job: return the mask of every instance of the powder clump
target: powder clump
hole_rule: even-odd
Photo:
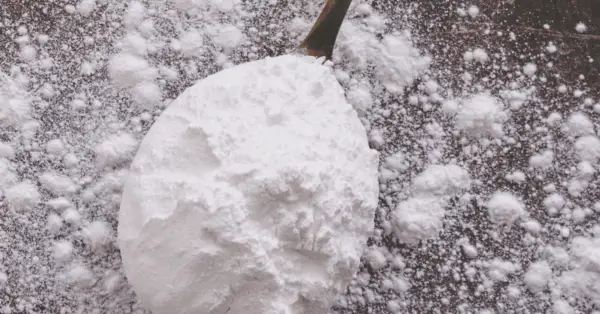
[[[155,313],[260,314],[327,313],[339,293],[343,292],[357,270],[368,236],[372,234],[374,214],[378,199],[378,153],[368,147],[366,132],[329,68],[313,58],[287,55],[248,63],[221,72],[205,79],[187,90],[171,104],[153,126],[141,145],[124,188],[119,221],[119,242],[127,277],[144,305]]]

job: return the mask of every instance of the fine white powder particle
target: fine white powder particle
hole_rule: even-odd
[[[583,33],[587,31],[587,27],[584,23],[580,22],[576,24],[575,30],[580,33]]]
[[[17,174],[14,171],[14,165],[6,159],[0,159],[0,192],[13,186],[18,180]]]
[[[105,222],[101,221],[95,221],[86,226],[82,231],[83,236],[93,252],[102,252],[108,246],[112,239],[110,228]]]
[[[369,260],[369,265],[375,270],[381,269],[385,267],[387,263],[387,260],[384,254],[378,249],[371,249],[368,254],[367,257]]]
[[[350,51],[340,51],[352,58],[356,58],[360,59],[361,51],[352,51],[350,47],[357,49],[367,49],[366,55],[371,59],[377,57],[380,63],[374,69],[374,75],[389,92],[393,94],[399,94],[404,91],[404,87],[413,82],[419,72],[427,68],[430,62],[429,58],[417,58],[419,51],[414,48],[409,39],[400,36],[386,35],[380,43],[375,44],[370,41],[364,39],[369,36],[357,36],[356,34],[362,31],[358,29],[352,29],[346,33],[342,27],[341,35],[341,42],[347,41],[346,45],[346,49]],[[367,62],[361,59],[361,63]]]
[[[461,130],[474,137],[499,136],[503,134],[503,123],[507,117],[500,102],[495,98],[486,94],[478,94],[465,100],[459,110],[456,116],[456,125],[457,129]]]
[[[65,152],[65,146],[63,142],[59,139],[53,139],[55,140],[51,140],[46,143],[46,152],[49,154],[56,156],[62,156]]]
[[[240,29],[233,25],[223,25],[218,28],[218,34],[213,39],[216,43],[218,45],[226,52],[230,52],[242,43],[245,39],[244,35]]]
[[[90,15],[95,8],[96,6],[96,0],[82,0],[77,4],[76,8],[79,13],[85,16],[86,16]]]
[[[129,3],[123,19],[124,23],[127,28],[134,28],[138,26],[143,20],[146,13],[146,9],[142,3],[138,1],[131,1]]]
[[[180,40],[182,47],[182,53],[187,56],[193,56],[198,54],[202,52],[203,47],[204,43],[203,34],[197,30],[190,30],[183,34]]]
[[[575,142],[574,146],[578,156],[583,160],[587,161],[594,164],[600,159],[600,140],[598,137],[591,135],[581,137]]]
[[[443,219],[445,215],[445,207],[449,198],[456,195],[469,188],[471,183],[468,172],[459,166],[450,164],[451,165],[430,165],[413,180],[411,188],[412,196],[406,200],[399,203],[392,214],[391,223],[396,237],[399,242],[412,245],[418,244],[421,240],[432,238],[440,232],[443,226]]]
[[[416,177],[412,183],[414,194],[443,195],[450,195],[458,193],[466,189],[470,186],[470,180],[468,172],[459,166],[450,164],[451,165],[432,165],[428,167],[420,174]]]
[[[56,211],[60,211],[64,210],[73,206],[72,202],[66,198],[64,197],[60,197],[49,200],[45,203],[54,210]]]
[[[114,82],[120,86],[127,87],[132,87],[144,81],[152,81],[158,76],[158,71],[150,66],[146,60],[136,55],[130,53],[122,52],[115,55],[109,60],[108,67],[108,71],[111,78]]]
[[[81,264],[73,264],[68,270],[65,275],[65,280],[78,288],[83,288],[90,287],[94,282],[94,274],[85,266]]]
[[[531,167],[539,169],[547,169],[551,168],[554,160],[554,154],[551,150],[547,150],[543,152],[542,153],[531,156],[529,162]]]
[[[570,251],[571,255],[566,255],[567,259],[570,257],[570,271],[563,272],[558,279],[558,286],[568,295],[575,295],[588,298],[596,306],[600,306],[600,296],[597,291],[600,287],[600,237],[589,238],[585,237],[575,237],[570,244]]]
[[[41,200],[41,196],[36,186],[32,182],[28,181],[24,181],[9,188],[5,191],[5,195],[8,205],[11,210],[18,211],[25,211],[33,209],[36,204]]]
[[[471,18],[476,18],[479,14],[480,11],[478,7],[474,5],[470,5],[468,8],[468,13]]]
[[[562,209],[566,202],[564,198],[559,194],[558,193],[554,193],[549,195],[543,200],[543,203],[547,210],[553,212],[551,211],[556,211]]]
[[[537,65],[533,63],[528,63],[523,66],[523,73],[528,76],[533,76],[537,71]]]
[[[507,174],[505,178],[510,181],[515,182],[524,182],[526,179],[526,174],[521,171],[514,171],[514,172]]]
[[[22,86],[16,82],[13,78],[0,72],[0,105],[0,127],[7,127],[14,126],[29,118],[30,112],[30,100],[26,93],[23,90]]]
[[[133,102],[140,107],[144,109],[151,109],[160,101],[162,97],[162,93],[160,87],[154,82],[145,81],[138,84],[131,88],[130,92],[132,97]]]
[[[524,282],[530,290],[534,292],[538,292],[544,289],[552,275],[552,270],[549,264],[545,261],[538,261],[533,263],[532,263],[527,271],[524,275]]]
[[[402,243],[413,245],[417,244],[421,240],[433,237],[440,232],[443,226],[444,207],[439,199],[430,197],[414,197],[402,202],[398,204],[392,218],[392,223],[397,239]]]
[[[80,223],[81,217],[80,213],[75,209],[71,208],[69,208],[63,212],[62,217],[65,222],[71,225],[77,225]]]
[[[520,200],[515,197],[512,193],[500,191],[496,191],[491,197],[487,203],[488,212],[490,216],[490,219],[493,223],[510,225],[518,219],[526,214],[524,206]]]
[[[367,237],[371,234],[379,187],[377,180],[378,154],[368,147],[366,132],[353,108],[346,102],[342,89],[329,69],[313,58],[287,55],[243,64],[208,77],[187,90],[172,103],[153,126],[142,143],[125,184],[119,220],[118,237],[126,275],[144,305],[156,314],[289,313],[326,313],[339,293],[343,292],[357,270]]]
[[[594,126],[593,122],[589,119],[590,118],[581,112],[577,112],[569,117],[568,124],[568,131],[570,135],[576,136],[594,134]]]
[[[94,150],[96,157],[96,165],[98,168],[111,167],[128,160],[132,157],[138,144],[135,138],[131,135],[127,133],[120,133],[108,137],[101,143],[96,146]]]
[[[493,281],[500,282],[504,282],[508,281],[508,276],[513,273],[519,270],[519,265],[509,261],[498,258],[494,258],[489,262],[488,267],[488,275]]]
[[[0,158],[2,158],[11,159],[15,157],[15,152],[13,148],[9,143],[1,142],[0,143]]]
[[[489,59],[489,57],[487,53],[484,49],[480,48],[475,48],[472,53],[475,60],[480,63],[484,63],[488,61]]]
[[[60,240],[62,241],[58,241],[53,244],[52,253],[54,259],[59,262],[63,262],[68,260],[72,255],[74,249],[72,244],[70,241]]]
[[[43,187],[52,193],[58,196],[66,195],[70,195],[74,193],[78,190],[77,184],[69,177],[53,171],[48,171],[39,176],[39,181]]]

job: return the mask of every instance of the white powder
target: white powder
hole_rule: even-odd
[[[557,193],[554,193],[549,195],[544,199],[543,203],[547,210],[550,211],[556,211],[562,209],[565,204],[565,200],[561,195]]]
[[[144,6],[141,2],[137,1],[131,1],[129,3],[123,19],[124,23],[127,28],[132,28],[136,27],[143,21],[145,14],[145,10],[146,10]]]
[[[538,261],[533,263],[532,263],[527,271],[524,275],[524,282],[530,290],[534,292],[538,292],[543,290],[552,276],[552,270],[549,264],[545,261]]]
[[[0,159],[0,192],[5,189],[9,188],[17,182],[18,180],[17,176],[14,171],[14,166],[12,163],[5,159]]]
[[[65,275],[67,281],[75,286],[79,288],[83,288],[91,286],[94,282],[94,276],[92,272],[85,266],[81,264],[73,264],[68,270]]]
[[[55,140],[50,140],[46,145],[46,152],[49,154],[56,156],[60,156],[64,155],[65,151],[65,146],[63,142],[59,139],[53,139]]]
[[[551,168],[553,163],[554,158],[554,154],[551,150],[547,150],[543,152],[542,153],[531,156],[529,162],[531,167],[541,169],[547,169]]]
[[[422,172],[413,180],[411,190],[413,196],[399,203],[392,215],[391,223],[396,237],[399,242],[411,245],[417,244],[421,241],[433,237],[439,233],[443,226],[443,219],[445,215],[445,208],[449,197],[453,196],[469,188],[471,183],[468,172],[459,166],[450,164],[451,165],[431,165]]]
[[[109,60],[108,69],[109,74],[114,82],[124,87],[132,87],[144,81],[151,81],[155,79],[158,73],[156,69],[152,68],[146,60],[136,55],[126,52],[122,52],[115,55]]]
[[[59,262],[63,262],[68,260],[72,256],[73,252],[73,246],[71,242],[69,241],[62,240],[54,243],[52,249],[52,254],[54,259]]]
[[[515,197],[512,193],[500,191],[496,191],[491,197],[487,203],[488,211],[491,221],[497,224],[505,224],[510,225],[515,222],[518,218],[523,217],[526,213],[524,206],[520,200]]]
[[[459,110],[456,117],[456,125],[457,129],[461,130],[474,137],[499,136],[503,135],[502,124],[507,117],[498,99],[486,94],[479,94],[465,100]]]
[[[204,44],[203,39],[203,35],[197,30],[190,30],[183,34],[180,40],[182,47],[182,53],[187,56],[193,56],[199,54],[203,52],[203,46]]]
[[[148,45],[145,38],[141,36],[138,32],[130,32],[125,36],[121,42],[121,48],[123,52],[129,52],[142,57],[146,55],[148,49]]]
[[[427,58],[417,58],[420,52],[414,48],[408,39],[398,36],[386,35],[381,43],[373,44],[368,42],[370,54],[377,55],[380,59],[380,63],[375,69],[375,76],[380,80],[382,85],[391,93],[396,94],[403,92],[405,86],[409,84],[415,79],[416,75],[428,67],[430,60]],[[348,34],[341,33],[347,37],[354,36],[352,33]],[[362,43],[356,42],[357,46]],[[354,41],[358,41],[355,37]]]
[[[478,7],[474,5],[470,5],[467,12],[471,18],[476,18],[478,15],[480,11]]]
[[[371,234],[379,187],[377,180],[378,153],[368,148],[366,133],[356,113],[346,101],[342,90],[329,69],[313,58],[287,55],[240,65],[207,78],[188,89],[175,100],[155,123],[142,143],[124,188],[119,221],[119,242],[126,274],[143,304],[155,313],[205,314],[272,313],[326,313],[337,295],[344,290],[357,270],[367,237]]]
[[[58,173],[53,171],[48,171],[39,176],[39,181],[43,187],[52,193],[58,196],[63,195],[67,195],[75,193],[78,189],[77,185],[72,179],[67,176]]]
[[[372,268],[376,270],[380,269],[385,267],[387,263],[387,260],[384,254],[378,249],[374,248],[369,251],[367,258],[369,259],[369,263]]]
[[[227,53],[231,52],[235,48],[242,43],[244,39],[244,35],[241,30],[233,25],[222,25],[217,27],[218,31],[216,36],[213,39],[217,45],[218,45]]]
[[[580,22],[576,24],[575,30],[580,33],[583,33],[587,31],[587,27],[584,23]]]
[[[4,74],[5,73],[0,72],[0,105],[0,127],[14,126],[28,118],[30,114],[30,100],[26,93],[23,90],[21,85],[14,78]]]
[[[563,299],[555,299],[553,303],[553,309],[554,313],[559,314],[574,314],[575,312],[574,308],[567,301]]]
[[[537,71],[537,65],[533,63],[527,63],[527,64],[523,66],[523,73],[528,76],[533,76]]]
[[[453,195],[468,188],[470,184],[469,174],[462,168],[456,165],[431,165],[415,178],[413,182],[413,190],[415,194],[448,195]]]
[[[138,144],[135,138],[131,135],[127,133],[118,133],[120,134],[111,135],[95,147],[94,151],[96,155],[96,165],[98,168],[111,167],[128,160],[131,158]]]
[[[594,125],[592,121],[584,114],[580,112],[577,112],[570,116],[568,123],[568,131],[570,135],[576,136],[594,134]]]
[[[507,174],[505,178],[510,181],[515,182],[524,182],[526,179],[526,174],[521,171],[516,171],[509,174]]]
[[[96,0],[82,0],[82,1],[78,3],[76,8],[79,13],[85,16],[88,16],[95,9],[96,5]]]
[[[32,182],[28,181],[24,181],[19,183],[12,186],[5,191],[5,195],[10,209],[16,211],[24,211],[32,209],[40,200],[41,196],[36,186]]]
[[[93,252],[102,252],[110,243],[112,239],[111,232],[109,226],[105,222],[99,221],[95,221],[86,226],[82,231],[83,235]]]
[[[13,147],[8,143],[2,142],[0,142],[0,158],[4,158],[9,159],[14,158],[15,154]]]
[[[578,156],[583,160],[590,162],[594,164],[600,159],[600,140],[598,137],[591,135],[581,137],[575,142],[574,146]]]
[[[132,88],[130,90],[134,103],[144,109],[151,109],[161,100],[162,94],[160,87],[154,82],[144,81],[136,85]]]
[[[80,213],[76,210],[72,208],[68,208],[70,209],[65,210],[62,215],[63,220],[69,224],[74,225],[79,225],[81,218],[81,217]]]
[[[402,243],[414,245],[421,240],[433,237],[440,232],[443,226],[444,208],[442,203],[436,198],[411,198],[398,204],[394,213],[392,221],[397,239]]]
[[[495,258],[489,261],[488,268],[488,276],[493,280],[498,282],[499,281],[503,282],[508,281],[508,276],[513,273],[519,270],[519,265],[509,261],[498,258]]]
[[[54,233],[58,232],[62,227],[63,226],[63,222],[61,218],[61,217],[54,213],[50,213],[47,218],[46,228],[51,232]]]
[[[61,211],[68,208],[72,207],[73,205],[71,201],[64,197],[59,197],[50,200],[46,202],[46,204],[56,211]]]
[[[477,62],[484,63],[488,61],[489,61],[489,57],[487,53],[484,49],[480,48],[475,48],[473,51],[473,57]]]
[[[597,293],[600,288],[600,238],[596,237],[592,238],[580,237],[575,237],[572,241],[570,247],[571,255],[572,259],[570,265],[570,270],[561,274],[558,281],[559,286],[566,295],[573,294],[583,296],[589,299],[596,307],[600,306],[600,295]]]
[[[556,123],[562,120],[562,116],[561,114],[557,112],[554,112],[550,114],[546,120],[547,124],[551,126],[558,124]]]

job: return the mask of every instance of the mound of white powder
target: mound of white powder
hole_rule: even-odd
[[[328,68],[313,58],[287,55],[243,64],[208,77],[187,90],[168,107],[143,140],[125,184],[119,220],[119,239],[126,275],[144,305],[156,314],[224,314],[326,313],[357,271],[361,254],[373,229],[373,220],[378,198],[378,153],[368,147],[366,132],[354,109],[347,103],[342,89]]]

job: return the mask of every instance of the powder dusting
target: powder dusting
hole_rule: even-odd
[[[326,313],[357,271],[367,238],[371,235],[379,191],[378,176],[378,153],[369,148],[365,130],[329,68],[313,58],[288,55],[243,64],[208,77],[187,90],[169,106],[153,126],[142,143],[125,184],[119,223],[119,238],[126,274],[144,305],[158,314],[165,313]]]

